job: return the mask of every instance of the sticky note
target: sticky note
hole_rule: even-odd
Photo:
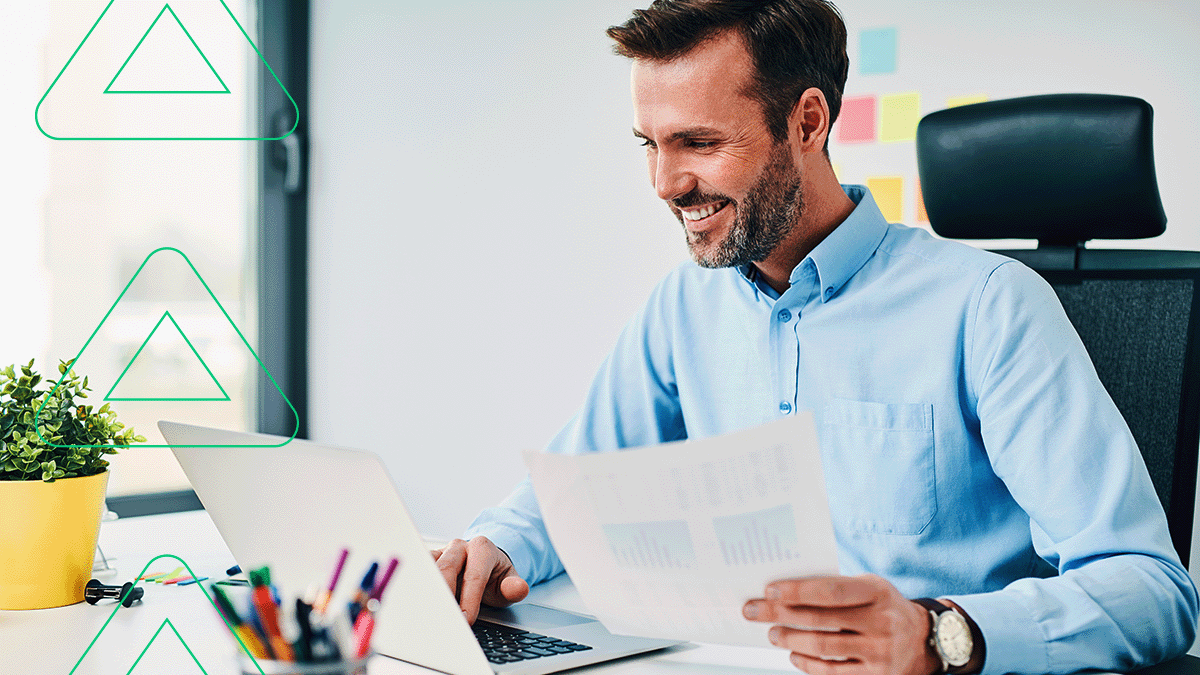
[[[902,206],[903,176],[888,176],[886,177],[867,177],[866,185],[883,215],[888,222],[900,222],[902,218]]]
[[[988,101],[988,96],[985,94],[973,94],[946,98],[946,104],[947,108],[955,107]]]
[[[862,96],[843,99],[838,118],[837,141],[844,143],[853,143],[872,142],[876,140],[876,118],[877,100],[875,96]]]
[[[859,31],[859,73],[863,75],[876,74],[887,74],[896,72],[897,52],[897,30],[893,27]]]
[[[918,222],[923,222],[928,223],[929,219],[925,207],[919,178],[914,181],[915,188],[916,210],[916,217]]]
[[[880,96],[880,140],[886,142],[915,140],[917,125],[920,119],[920,95],[918,91],[898,94]]]

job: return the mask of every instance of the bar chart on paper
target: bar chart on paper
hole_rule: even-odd
[[[626,567],[653,568],[691,568],[695,562],[695,552],[686,521],[680,520],[632,523],[606,524],[602,526],[614,557],[618,565]]]
[[[775,507],[753,512],[713,518],[713,524],[725,563],[730,566],[758,564],[796,559],[800,557],[799,544],[792,505],[784,504]]]

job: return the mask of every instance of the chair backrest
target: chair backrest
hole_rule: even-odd
[[[1166,221],[1155,177],[1151,136],[1152,108],[1143,100],[1129,97],[1085,94],[1059,94],[988,102],[930,113],[918,125],[917,148],[922,191],[931,226],[941,236],[968,239],[1037,238],[1038,248],[997,251],[1022,261],[1048,279],[1089,352],[1101,380],[1125,418],[1142,453],[1167,516],[1173,542],[1185,566],[1190,554],[1200,436],[1200,251],[1086,249],[1083,243],[1094,238],[1121,239],[1152,237],[1164,232]]]

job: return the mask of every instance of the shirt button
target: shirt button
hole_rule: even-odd
[[[787,309],[783,309],[778,312],[777,317],[780,322],[788,322],[792,317],[791,312]]]
[[[779,404],[779,409],[781,413],[786,414],[790,413],[792,408],[791,403],[784,401]]]
[[[826,288],[825,293],[827,297],[831,295],[834,291],[834,287],[830,287]]]

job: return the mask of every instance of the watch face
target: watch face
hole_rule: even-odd
[[[952,610],[939,615],[935,631],[937,649],[944,660],[951,666],[960,666],[965,664],[969,661],[973,647],[973,641],[969,627],[964,617]]]

